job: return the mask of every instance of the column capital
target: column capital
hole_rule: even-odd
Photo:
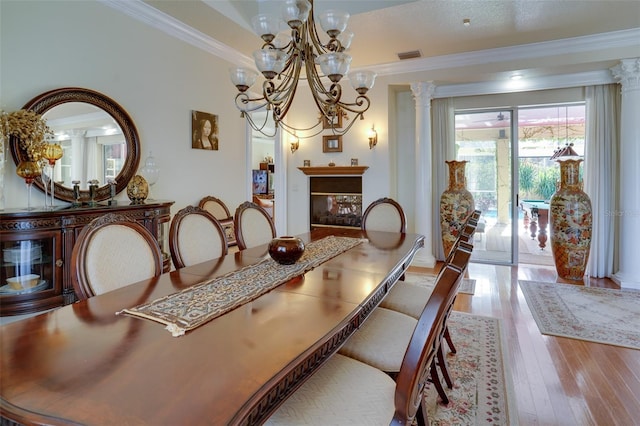
[[[621,60],[619,64],[611,68],[610,69],[615,79],[622,84],[622,92],[629,90],[636,90],[640,89],[640,58],[634,58]]]
[[[428,82],[417,82],[411,83],[411,89],[412,93],[417,105],[429,105],[435,91],[436,86],[430,81]]]

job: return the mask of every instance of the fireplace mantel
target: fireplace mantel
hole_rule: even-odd
[[[317,167],[297,167],[306,175],[314,176],[317,175],[362,175],[370,167],[366,166],[321,166]]]

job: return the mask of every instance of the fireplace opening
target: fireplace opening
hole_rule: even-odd
[[[337,227],[360,228],[362,219],[362,178],[358,176],[348,176],[343,177],[310,177],[310,221],[311,229],[322,227]]]

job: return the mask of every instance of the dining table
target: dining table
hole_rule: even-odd
[[[238,273],[271,262],[266,244],[176,270],[46,312],[1,326],[0,414],[4,424],[91,425],[251,425],[262,423],[355,332],[409,267],[414,256],[424,244],[424,237],[418,234],[366,231],[355,229],[321,228],[299,235],[307,247],[332,237],[357,239],[355,245],[300,274],[180,334],[172,334],[160,322],[122,312],[187,294]]]

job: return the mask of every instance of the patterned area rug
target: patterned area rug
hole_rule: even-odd
[[[640,350],[640,290],[624,289],[625,290],[588,287],[574,285],[520,280],[519,284],[540,330],[544,334],[559,336],[631,348]]]
[[[443,405],[437,395],[437,391],[432,386],[427,391],[426,401],[430,425],[446,426],[455,425],[465,426],[478,425],[517,425],[516,411],[514,406],[515,400],[513,396],[511,379],[505,370],[504,362],[506,358],[501,320],[497,318],[472,315],[454,311],[450,316],[448,324],[457,353],[447,355],[448,367],[454,381],[454,389],[444,388],[450,400],[448,405]]]
[[[410,282],[410,283],[434,289],[436,276],[430,274],[411,272],[405,273],[405,282]],[[463,278],[458,293],[470,294],[473,295],[475,291],[476,279]]]

